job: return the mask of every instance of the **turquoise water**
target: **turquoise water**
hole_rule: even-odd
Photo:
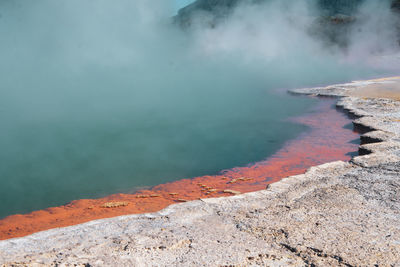
[[[289,117],[305,112],[315,100],[271,93],[263,84],[243,77],[230,81],[225,78],[216,79],[211,85],[208,81],[201,82],[202,77],[193,76],[199,80],[173,98],[168,98],[168,92],[137,98],[133,92],[136,88],[128,83],[123,88],[113,74],[104,73],[97,78],[82,77],[82,81],[75,81],[74,88],[96,88],[96,92],[85,97],[77,95],[74,99],[59,99],[60,92],[46,95],[46,99],[15,99],[4,104],[0,116],[2,123],[0,160],[2,164],[0,168],[0,216],[34,210],[63,204],[74,199],[97,197],[112,193],[132,191],[136,187],[156,185],[177,179],[215,173],[223,169],[246,165],[264,158],[278,150],[286,140],[293,138],[306,128],[284,120]],[[25,105],[23,111],[14,107],[18,101],[28,102],[29,108]],[[203,87],[212,87],[215,91],[202,91]],[[86,78],[96,84],[88,86]],[[251,94],[244,93],[251,87]],[[58,110],[62,105],[62,112]]]
[[[318,100],[302,97],[294,97],[281,92],[289,88],[308,86],[341,81],[377,74],[371,70],[338,63],[332,55],[315,55],[313,49],[299,51],[285,46],[285,55],[264,59],[256,52],[247,54],[244,49],[211,50],[206,44],[229,44],[232,39],[226,40],[209,39],[209,33],[187,34],[170,25],[168,12],[164,14],[161,2],[150,7],[143,1],[118,1],[118,5],[105,1],[5,1],[1,2],[0,33],[0,149],[0,217],[64,204],[75,199],[97,197],[119,192],[132,192],[135,188],[154,185],[178,179],[216,173],[221,170],[261,160],[274,153],[288,140],[307,130],[304,126],[288,122],[288,118],[305,113]]]

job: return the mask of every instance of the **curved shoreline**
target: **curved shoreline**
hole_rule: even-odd
[[[297,90],[294,93],[335,96],[342,96],[337,104],[356,116],[355,125],[371,130],[362,137],[365,142],[372,139],[373,143],[363,144],[359,148],[371,154],[355,157],[349,162],[338,161],[310,168],[305,174],[289,177],[273,184],[266,190],[225,198],[204,199],[171,206],[157,213],[127,216],[95,221],[75,226],[38,233],[25,238],[13,239],[0,242],[0,258],[5,266],[16,264],[77,264],[94,266],[127,264],[139,266],[157,265],[161,266],[266,265],[285,265],[298,266],[311,265],[334,266],[369,266],[374,265],[397,266],[400,261],[400,102],[385,98],[362,98],[348,95],[354,88],[359,89],[366,83],[358,83]],[[366,82],[381,87],[386,84],[376,80]],[[393,81],[400,84],[398,79]]]
[[[22,215],[13,215],[0,220],[0,240],[24,236],[37,232],[54,228],[69,226],[97,219],[107,218],[130,214],[153,212],[160,210],[174,203],[210,197],[226,196],[265,189],[266,185],[277,181],[287,176],[304,173],[308,167],[336,160],[349,160],[350,156],[346,154],[357,150],[357,145],[349,142],[355,139],[359,139],[359,135],[351,130],[342,128],[350,121],[345,114],[337,112],[333,107],[334,99],[321,99],[311,113],[292,119],[296,122],[310,127],[310,131],[305,132],[295,139],[287,142],[285,146],[272,156],[263,161],[244,167],[235,168],[222,172],[218,175],[197,177],[192,179],[186,179],[156,186],[149,190],[141,190],[133,194],[117,194],[98,199],[90,199],[76,200],[64,206],[50,208]]]

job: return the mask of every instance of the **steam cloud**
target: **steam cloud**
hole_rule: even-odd
[[[259,60],[270,63],[276,60],[286,60],[289,66],[301,56],[306,61],[313,60],[325,63],[330,60],[344,64],[374,65],[378,62],[382,63],[381,68],[395,72],[399,69],[398,59],[388,62],[381,59],[386,56],[396,56],[399,50],[400,14],[393,11],[390,7],[391,1],[383,1],[365,0],[349,17],[339,13],[336,18],[332,17],[319,6],[316,1],[308,0],[297,1],[281,0],[259,1],[252,5],[247,1],[242,1],[227,18],[215,23],[210,13],[199,11],[192,21],[192,31],[197,28],[197,43],[208,52],[239,54],[247,61]],[[325,40],[331,35],[335,34],[334,40]],[[329,19],[333,20],[331,24],[327,23]],[[335,19],[342,20],[334,23]]]
[[[186,32],[170,22],[173,3],[163,0],[83,0],[54,1],[50,0],[25,1],[21,0],[2,0],[0,4],[0,120],[3,126],[0,135],[0,202],[18,212],[59,204],[72,199],[127,190],[135,186],[156,184],[164,181],[159,177],[175,178],[192,176],[198,159],[187,158],[180,152],[191,150],[203,157],[210,157],[203,165],[209,164],[199,174],[232,166],[223,159],[228,154],[239,158],[232,164],[245,164],[265,153],[255,141],[260,134],[274,139],[277,130],[283,138],[271,146],[271,150],[277,149],[285,139],[293,136],[286,124],[280,120],[304,110],[311,101],[274,94],[275,89],[337,82],[398,71],[398,65],[384,64],[390,55],[397,53],[394,17],[385,1],[368,1],[359,11],[360,18],[348,31],[349,45],[345,48],[323,42],[308,32],[317,15],[317,10],[305,1],[271,1],[262,5],[241,5],[221,23],[212,27],[203,27],[207,14],[199,14],[194,27]],[[219,147],[215,155],[209,155],[207,149]],[[276,128],[274,132],[267,129],[263,124]],[[10,212],[0,209],[0,217]],[[116,176],[127,176],[115,183]],[[248,137],[248,143],[243,142],[242,137]],[[139,178],[146,182],[131,182]],[[14,199],[17,193],[21,200]]]

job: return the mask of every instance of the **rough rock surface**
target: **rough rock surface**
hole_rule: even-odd
[[[20,238],[0,242],[0,266],[46,266],[50,265],[65,266],[354,266],[400,266],[400,102],[388,99],[347,97],[353,89],[364,85],[360,82],[323,88],[296,90],[296,93],[341,96],[338,105],[356,116],[355,126],[370,131],[363,136],[360,151],[364,155],[356,157],[350,162],[334,162],[311,168],[305,174],[286,178],[262,191],[224,198],[208,199],[173,205],[157,213],[127,216],[95,221],[71,227],[51,230]],[[368,81],[382,87],[381,81]]]

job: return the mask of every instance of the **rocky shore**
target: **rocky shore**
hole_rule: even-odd
[[[157,213],[125,216],[95,221],[75,226],[50,230],[22,238],[0,241],[0,266],[7,266],[229,266],[400,266],[400,102],[396,100],[400,93],[400,78],[389,78],[316,88],[296,90],[292,93],[340,97],[337,104],[354,116],[354,126],[366,132],[361,137],[360,155],[347,162],[338,161],[310,168],[305,174],[289,177],[270,185],[266,190],[229,197],[206,199],[173,205]]]

